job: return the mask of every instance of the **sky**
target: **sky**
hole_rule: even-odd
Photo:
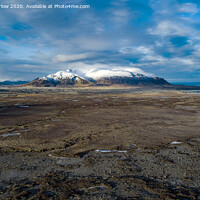
[[[25,0],[1,0],[1,4],[23,4],[24,6],[38,4],[57,4],[90,5],[90,8],[84,9],[9,9],[0,8],[0,81],[9,80],[32,80],[39,77],[62,70],[71,69],[78,69],[84,71],[95,68],[139,68],[146,72],[151,73],[164,78],[170,82],[200,82],[200,0]]]

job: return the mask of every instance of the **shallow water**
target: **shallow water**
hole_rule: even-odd
[[[19,136],[21,134],[19,133],[7,133],[9,134],[4,134],[0,136],[2,137],[15,136]]]
[[[19,105],[18,107],[23,108],[27,108],[31,106],[23,105]]]
[[[107,153],[114,153],[112,152],[117,153],[127,153],[127,151],[117,150],[96,150],[96,152]]]
[[[190,90],[186,91],[186,93],[191,94],[200,94],[200,90]]]

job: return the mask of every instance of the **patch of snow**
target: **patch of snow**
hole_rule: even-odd
[[[83,191],[88,191],[89,193],[89,190],[97,189],[98,190],[102,190],[106,189],[106,187],[102,185],[100,186],[94,186],[86,188],[81,188],[78,190]]]
[[[54,156],[51,154],[50,154],[47,156],[54,158],[61,159],[65,159],[67,157]]]
[[[31,106],[23,105],[19,105],[18,107],[23,108],[27,108]]]
[[[87,188],[88,190],[93,189],[102,189],[107,187],[104,186],[95,186]]]
[[[172,141],[174,142],[169,143],[172,144],[181,144],[183,142]]]
[[[127,151],[119,150],[95,150],[96,152],[107,153],[127,153]]]

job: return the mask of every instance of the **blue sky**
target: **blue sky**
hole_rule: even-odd
[[[147,72],[155,74],[171,82],[200,81],[200,0],[100,0],[2,0],[1,4],[15,3],[28,4],[44,3],[45,4],[88,4],[92,7],[88,9],[0,9],[0,81],[7,80],[31,80],[41,76],[61,70],[72,68],[72,69],[87,70],[93,68],[137,67]]]

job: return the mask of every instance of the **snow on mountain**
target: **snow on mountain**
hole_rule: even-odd
[[[97,80],[105,78],[122,77],[138,78],[147,77],[155,77],[154,75],[147,73],[146,73],[140,69],[136,68],[129,68],[127,69],[97,69],[86,72],[85,76],[91,78],[95,80]]]
[[[92,78],[95,80],[98,80],[103,78],[118,77],[132,77],[131,73],[126,71],[120,70],[111,70],[103,69],[101,70],[94,70],[90,71],[85,74],[87,77]]]
[[[64,79],[71,79],[76,78],[74,79],[79,79],[79,77],[83,79],[85,79],[76,74],[70,69],[69,70],[63,71],[59,71],[53,74],[50,74],[46,76],[41,78],[43,80],[51,80],[58,81]]]

